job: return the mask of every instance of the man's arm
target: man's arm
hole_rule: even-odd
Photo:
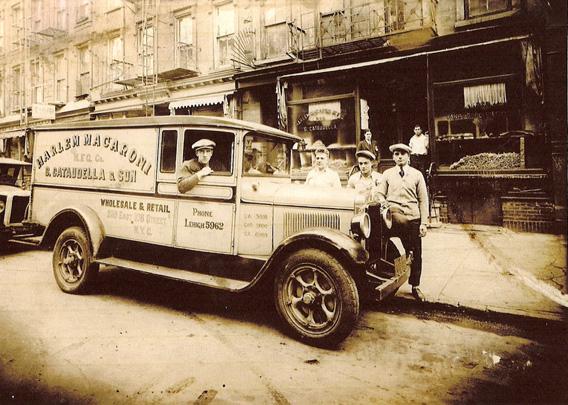
[[[180,170],[177,181],[178,191],[181,193],[185,193],[190,190],[202,180],[205,176],[209,175],[212,171],[211,167],[206,166],[200,169],[198,165],[194,161],[189,164],[184,164]]]
[[[424,225],[428,224],[429,208],[428,193],[424,177],[423,177],[422,173],[418,173],[419,177],[417,192],[417,196],[419,204],[420,215],[421,219],[421,224]]]
[[[387,202],[386,195],[387,197],[388,188],[387,175],[383,174],[378,185],[372,192],[372,201],[377,201],[382,205],[386,203]]]

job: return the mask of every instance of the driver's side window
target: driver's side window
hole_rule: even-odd
[[[234,133],[225,131],[216,131],[193,129],[188,129],[184,130],[183,145],[182,163],[196,158],[196,154],[192,147],[197,142],[204,140],[212,141],[214,143],[213,152],[209,165],[213,171],[210,175],[215,176],[231,176],[233,172],[234,162],[233,149],[234,151]]]

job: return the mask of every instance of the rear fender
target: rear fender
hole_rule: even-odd
[[[104,227],[97,213],[90,207],[83,205],[76,205],[78,206],[69,207],[59,212],[53,217],[45,231],[42,240],[42,245],[52,247],[59,235],[66,229],[72,226],[80,226],[85,230],[91,243],[93,256],[96,256],[103,241],[105,236]]]

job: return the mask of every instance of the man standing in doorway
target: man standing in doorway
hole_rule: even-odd
[[[414,128],[414,134],[409,141],[409,145],[411,150],[410,163],[413,167],[420,171],[425,179],[427,178],[427,172],[429,164],[429,158],[428,154],[429,150],[429,137],[423,133],[420,125],[416,124]]]
[[[427,231],[428,211],[428,195],[425,181],[421,172],[409,166],[409,154],[411,150],[406,144],[393,144],[389,148],[393,155],[396,166],[385,170],[373,200],[378,200],[382,207],[391,209],[393,217],[393,229],[395,223],[399,235],[407,252],[413,251],[413,259],[409,282],[412,287],[412,295],[419,302],[424,302],[425,298],[419,287],[422,267],[422,243],[421,238],[425,236]]]

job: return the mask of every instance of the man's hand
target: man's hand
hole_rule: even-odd
[[[211,174],[214,171],[208,166],[206,166],[197,172],[197,175],[200,181],[206,176]]]
[[[427,227],[426,224],[421,224],[419,228],[419,236],[422,237],[426,236],[427,231]]]

